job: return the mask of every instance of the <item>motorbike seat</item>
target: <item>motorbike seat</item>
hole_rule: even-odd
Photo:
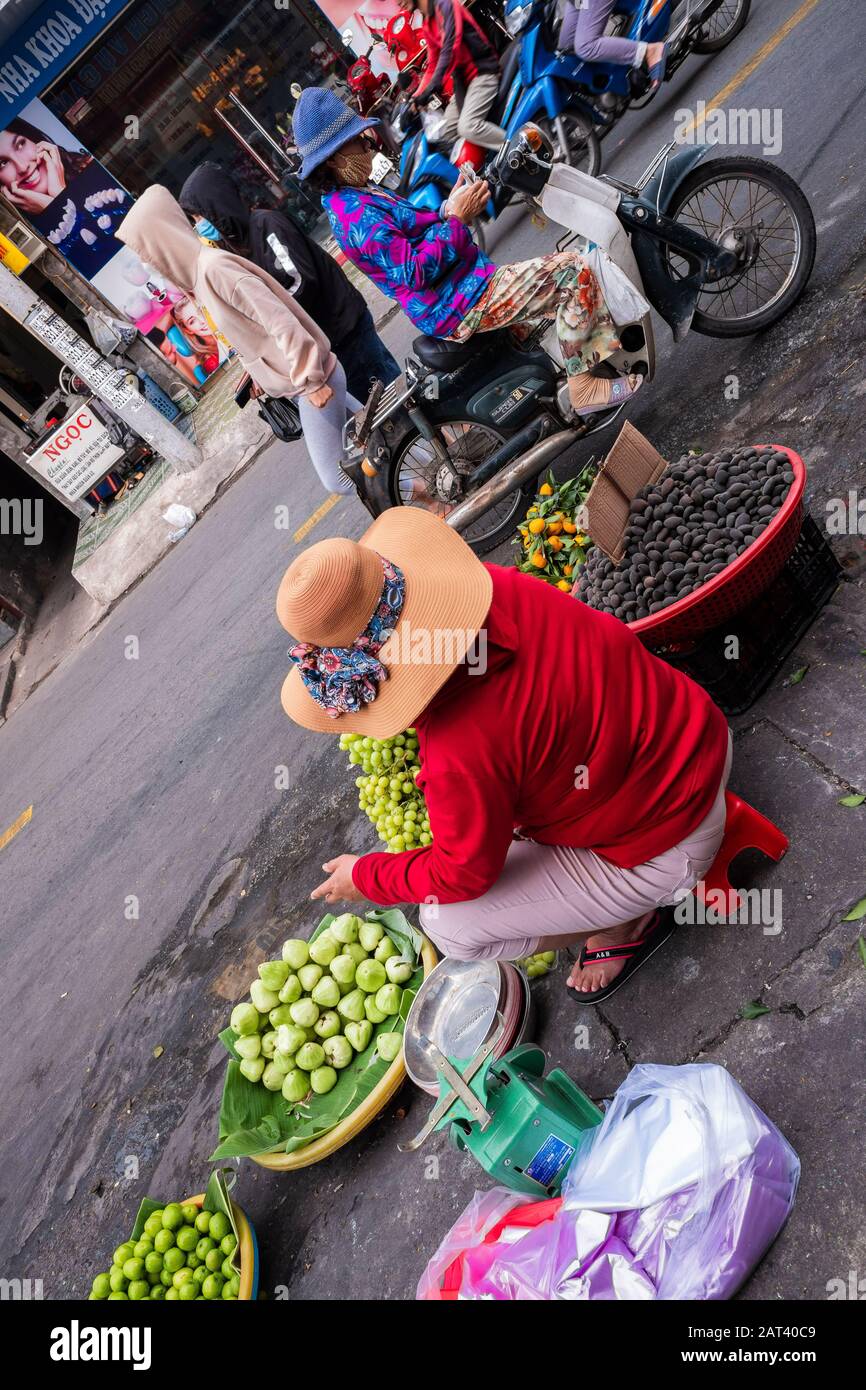
[[[423,335],[413,339],[413,351],[422,364],[435,370],[447,372],[455,370],[466,363],[470,358],[482,351],[504,347],[508,338],[507,329],[475,334],[464,343]]]

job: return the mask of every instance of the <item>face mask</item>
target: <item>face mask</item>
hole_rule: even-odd
[[[331,166],[339,182],[349,186],[360,187],[367,183],[372,172],[373,158],[372,153],[366,150],[361,152],[344,153],[335,157],[331,162]]]
[[[198,236],[204,240],[212,242],[218,242],[222,239],[219,231],[212,222],[204,218],[200,218],[194,225],[194,230]]]

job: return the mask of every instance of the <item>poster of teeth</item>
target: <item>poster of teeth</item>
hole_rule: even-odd
[[[219,340],[198,308],[179,289],[141,261],[114,236],[115,230],[132,205],[133,199],[40,100],[32,100],[0,133],[0,191],[21,218],[30,222],[117,310],[153,341],[170,363],[192,384],[201,385],[229,355],[227,345]]]

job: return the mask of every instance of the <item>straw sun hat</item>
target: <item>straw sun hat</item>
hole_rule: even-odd
[[[342,538],[327,539],[310,547],[290,565],[279,586],[275,610],[282,625],[298,643],[309,644],[313,664],[320,659],[320,649],[350,648],[368,627],[386,592],[394,594],[394,585],[389,588],[382,561],[397,567],[406,583],[397,622],[385,624],[393,633],[377,654],[388,675],[377,683],[375,698],[355,711],[341,712],[335,717],[314,698],[298,664],[292,667],[281,688],[282,706],[291,719],[305,728],[328,733],[362,733],[379,739],[394,736],[412,725],[470,649],[489,611],[492,595],[491,576],[461,537],[439,518],[419,508],[397,507],[384,512],[357,542]]]

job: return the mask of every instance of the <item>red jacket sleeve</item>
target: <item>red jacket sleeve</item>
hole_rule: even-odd
[[[429,846],[397,854],[373,853],[358,858],[352,872],[354,885],[368,899],[381,905],[433,902],[444,904],[470,900],[485,894],[500,877],[511,841],[514,824],[514,797],[511,788],[501,783],[486,786],[464,772],[445,771],[430,776],[423,785],[434,842]]]

